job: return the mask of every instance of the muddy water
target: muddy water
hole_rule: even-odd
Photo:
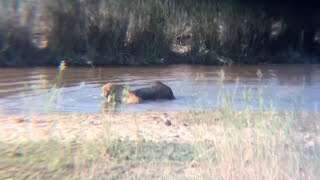
[[[20,113],[30,114],[60,112],[63,113],[97,113],[108,110],[104,99],[101,95],[100,85],[111,81],[128,85],[132,89],[143,87],[155,80],[159,80],[169,85],[173,90],[177,100],[171,101],[162,100],[156,101],[145,101],[144,103],[136,105],[126,105],[119,107],[121,112],[137,112],[155,110],[177,110],[209,108],[215,108],[222,105],[222,101],[218,97],[227,97],[231,101],[234,108],[249,108],[253,109],[260,108],[280,110],[289,110],[308,111],[312,112],[319,111],[320,95],[320,65],[275,65],[228,67],[204,66],[195,66],[179,65],[180,66],[137,68],[69,68],[63,73],[61,84],[58,89],[53,88],[57,81],[57,76],[58,72],[56,68],[42,68],[0,69],[0,113]],[[263,76],[259,79],[257,73],[259,68]]]

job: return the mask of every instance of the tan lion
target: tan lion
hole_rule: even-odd
[[[106,97],[108,102],[119,102],[129,104],[137,104],[142,102],[142,99],[134,94],[134,93],[130,91],[125,87],[124,86],[112,83],[108,83],[103,86],[102,87],[103,96]]]
[[[108,102],[120,102],[128,104],[135,104],[140,103],[144,100],[168,99],[175,99],[174,95],[171,88],[163,83],[159,81],[156,81],[152,83],[150,87],[141,88],[133,91],[127,90],[129,89],[119,84],[109,83],[107,84],[102,87],[102,91],[105,98],[106,97]]]

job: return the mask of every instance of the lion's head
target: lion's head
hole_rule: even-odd
[[[130,91],[126,88],[124,86],[112,83],[108,83],[101,87],[104,98],[105,97],[106,97],[108,102],[123,102],[129,104],[134,104],[141,103],[142,101],[142,99],[132,92]]]

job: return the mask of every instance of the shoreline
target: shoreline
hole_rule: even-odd
[[[63,142],[76,141],[88,141],[105,137],[106,138],[135,141],[149,141],[159,143],[163,142],[182,143],[192,143],[198,141],[215,140],[234,127],[232,122],[225,122],[221,117],[219,113],[215,111],[190,111],[152,111],[140,113],[108,114],[72,114],[10,115],[0,114],[0,140],[9,143],[46,142],[53,139]],[[314,145],[320,146],[320,118],[319,113],[299,113],[299,118],[293,122],[293,127],[298,141],[305,141],[306,137],[312,136],[312,140]],[[240,134],[247,135],[259,129],[255,126],[239,128]],[[268,118],[274,116],[278,116],[278,112],[263,112],[263,117]],[[237,116],[246,116],[246,111],[236,112]],[[285,119],[289,118],[290,113],[284,113]],[[249,112],[258,118],[258,112]],[[205,122],[200,119],[207,119]]]
[[[110,131],[112,138],[126,139],[133,140],[144,139],[154,141],[168,140],[169,141],[187,141],[189,137],[183,132],[188,130],[188,125],[182,123],[176,118],[179,112],[148,112],[140,114],[131,113],[116,115],[93,114],[89,115],[84,114],[80,115],[72,114],[33,115],[0,115],[0,139],[4,141],[11,142],[19,141],[21,142],[49,140],[50,138],[59,139],[62,141],[69,141],[74,139],[83,138],[86,140],[91,140],[97,137],[103,136],[105,132]],[[9,134],[9,132],[18,132],[15,134]]]
[[[63,61],[67,62],[68,68],[155,68],[175,66],[211,66],[215,67],[232,66],[259,66],[264,65],[262,66],[283,65],[320,65],[320,59],[316,56],[303,56],[295,59],[304,59],[302,60],[288,61],[288,62],[272,60],[266,62],[246,63],[248,62],[240,63],[233,63],[229,64],[217,63],[208,63],[186,62],[177,62],[174,59],[171,63],[167,63],[157,64],[158,63],[150,64],[108,64],[109,63],[101,64],[80,64],[69,62],[67,58]],[[54,63],[41,63],[19,64],[0,64],[0,68],[15,68],[19,69],[30,68],[57,68],[63,59],[60,61],[54,61],[51,59]],[[284,58],[291,59],[295,57],[282,57]],[[44,58],[39,58],[40,60]]]
[[[147,179],[171,177],[176,177],[196,179],[217,177],[221,176],[225,179],[256,179],[257,175],[251,172],[258,172],[260,177],[280,177],[270,179],[287,179],[284,177],[299,177],[316,180],[319,176],[318,167],[319,162],[318,158],[320,143],[320,119],[319,113],[315,114],[302,113],[295,115],[288,113],[266,112],[253,113],[248,111],[236,112],[227,112],[219,111],[150,112],[138,114],[126,114],[66,115],[56,114],[46,115],[12,116],[0,115],[0,144],[3,160],[3,165],[0,169],[0,177],[10,178],[21,177],[54,177],[65,177],[71,174],[76,180],[80,177],[116,177],[120,178],[143,177]],[[237,120],[241,120],[249,124],[243,124]],[[294,167],[299,167],[299,171],[295,171]],[[295,173],[291,176],[286,175],[290,173]],[[167,175],[162,175],[165,170]]]

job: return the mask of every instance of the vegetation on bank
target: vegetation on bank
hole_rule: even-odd
[[[0,1],[0,66],[41,65],[55,65],[63,59],[67,59],[69,64],[86,65],[140,65],[186,63],[207,64],[273,63],[314,62],[319,62],[319,46],[320,38],[317,6],[311,3],[297,2],[284,3],[273,1],[251,1],[231,0],[227,1],[217,0],[212,1],[206,0],[195,1],[189,0],[61,0],[54,1],[31,0],[17,0],[13,1]],[[307,59],[302,57],[313,57]]]
[[[222,93],[220,97],[221,104],[218,108],[205,111],[199,110],[192,110],[180,113],[178,119],[170,119],[177,126],[176,122],[180,121],[190,127],[188,133],[191,138],[183,142],[164,139],[153,141],[147,137],[143,138],[143,130],[142,126],[146,126],[150,129],[158,127],[144,124],[146,120],[138,120],[144,116],[136,115],[137,120],[129,119],[136,122],[136,128],[129,131],[136,131],[137,139],[130,137],[123,139],[111,136],[110,130],[115,123],[121,123],[116,116],[103,115],[87,121],[82,115],[72,115],[65,117],[60,114],[53,114],[53,121],[48,131],[48,138],[37,140],[29,137],[29,141],[18,141],[21,139],[13,139],[8,142],[0,140],[0,179],[114,179],[126,179],[130,178],[143,179],[226,179],[316,179],[320,178],[319,163],[320,151],[317,139],[319,133],[318,116],[311,116],[305,119],[303,113],[297,112],[287,112],[265,111],[261,108],[255,112],[247,108],[239,112],[233,108],[228,93]],[[79,134],[71,137],[64,137],[64,130],[58,125],[66,122],[73,123],[72,129],[79,129]],[[23,133],[17,130],[9,133],[16,133],[23,140]],[[32,123],[32,118],[29,122],[14,122],[17,123]],[[129,122],[122,127],[129,128]],[[90,121],[100,125],[95,127]],[[95,134],[90,138],[85,137],[90,134]],[[154,116],[148,117],[155,121]],[[99,130],[101,134],[93,133]],[[171,126],[167,125],[166,128],[174,128]],[[18,137],[14,134],[10,137]],[[42,122],[40,127],[46,123]],[[88,124],[83,124],[84,120]]]
[[[99,137],[90,141],[83,141],[80,136],[72,141],[61,141],[53,137],[47,141],[35,142],[31,141],[22,143],[8,143],[0,142],[0,179],[6,179],[107,179],[126,179],[130,178],[143,179],[264,179],[318,179],[320,175],[319,168],[319,147],[311,143],[315,140],[309,135],[302,135],[301,140],[296,139],[300,132],[292,125],[293,116],[280,113],[272,113],[262,116],[254,116],[249,112],[241,115],[237,114],[236,119],[226,118],[230,114],[225,114],[219,123],[210,118],[215,112],[208,114],[201,113],[202,118],[195,122],[195,116],[190,113],[190,119],[185,119],[185,123],[189,123],[193,130],[189,132],[199,139],[187,143],[173,142],[132,141],[128,140],[111,140],[107,137]],[[103,123],[108,124],[109,119],[105,118]],[[51,128],[52,133],[60,130]],[[209,133],[211,140],[206,138]],[[248,117],[252,124],[248,124]],[[104,134],[108,134],[107,127]],[[207,121],[205,125],[201,120]],[[242,120],[240,123],[234,120]]]

